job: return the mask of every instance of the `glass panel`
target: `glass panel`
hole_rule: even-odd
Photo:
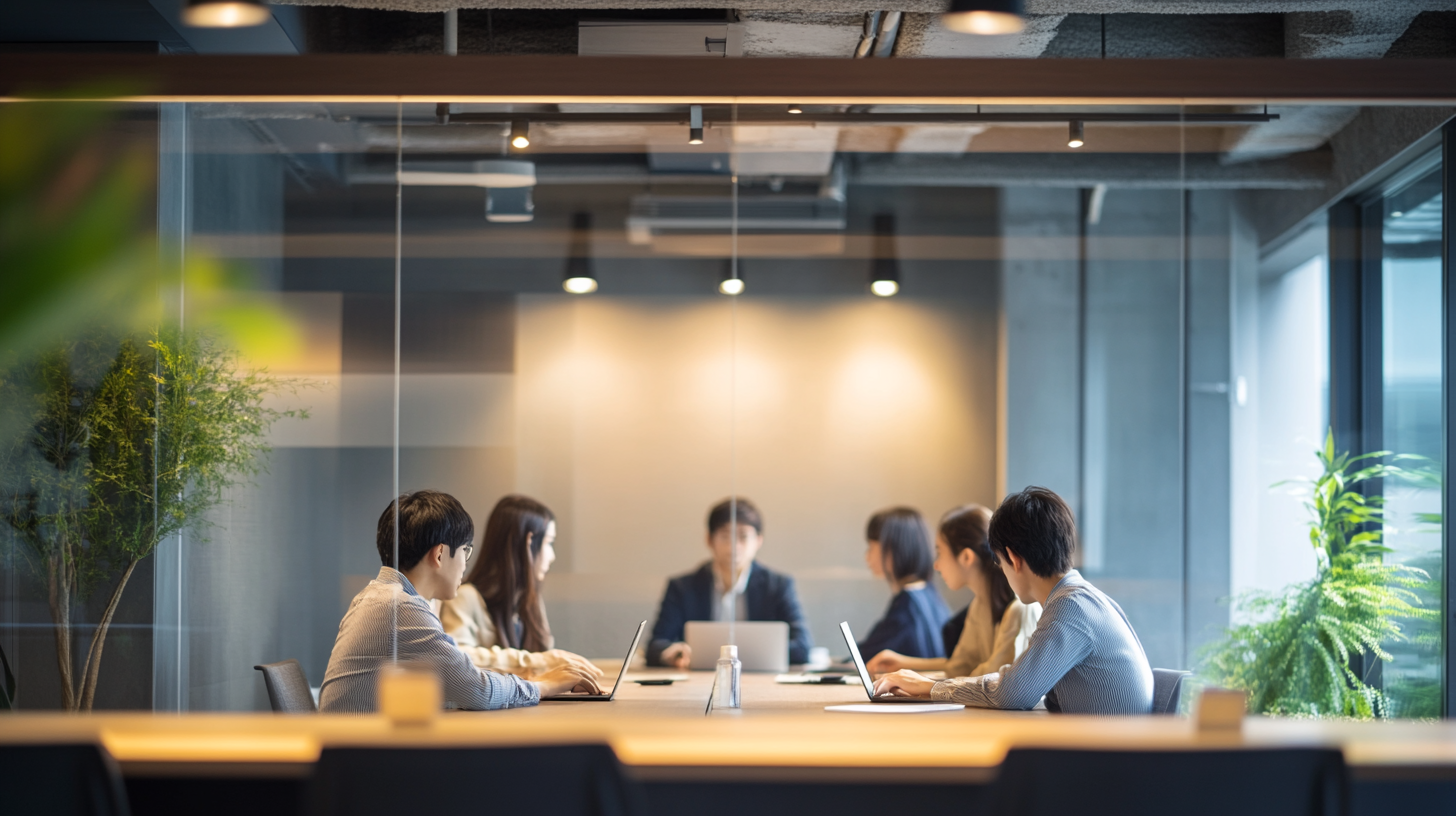
[[[1410,183],[1385,194],[1382,226],[1382,381],[1383,449],[1425,458],[1400,464],[1415,471],[1411,476],[1385,480],[1386,522],[1384,544],[1393,550],[1387,560],[1423,570],[1428,579],[1417,590],[1427,609],[1440,609],[1442,496],[1439,475],[1443,457],[1442,384],[1442,179],[1439,165]],[[1441,653],[1439,619],[1401,621],[1406,639],[1385,643],[1393,658],[1383,666],[1385,688],[1394,716],[1431,717],[1440,716]]]
[[[495,645],[547,647],[616,660],[637,620],[657,618],[667,581],[708,563],[707,510],[734,493],[755,502],[765,522],[760,565],[795,577],[811,642],[840,657],[839,620],[865,639],[909,579],[926,577],[951,613],[971,602],[970,583],[894,571],[866,539],[873,513],[914,507],[933,531],[944,512],[1039,483],[1060,493],[1078,514],[1077,568],[1124,607],[1154,666],[1195,669],[1229,626],[1270,622],[1236,597],[1249,590],[1280,593],[1318,578],[1307,511],[1288,480],[1315,476],[1330,411],[1329,326],[1330,235],[1323,216],[1331,182],[1330,135],[1375,109],[1281,108],[1168,106],[805,105],[703,105],[699,140],[692,105],[245,103],[137,105],[88,126],[99,136],[144,132],[143,156],[158,159],[156,195],[121,232],[163,254],[115,300],[191,362],[209,362],[209,393],[241,393],[244,410],[197,417],[190,401],[141,403],[163,427],[157,451],[138,458],[144,509],[182,514],[138,563],[112,628],[94,705],[165,710],[263,710],[270,705],[253,665],[295,658],[317,688],[349,604],[381,570],[375,528],[396,491],[441,490],[459,499],[474,523],[469,583],[492,553],[485,531],[502,496],[525,494],[553,511],[553,560],[539,590],[544,610],[513,608]],[[1429,166],[1382,195],[1382,447],[1440,464],[1440,180]],[[1,644],[19,668],[27,708],[62,705],[43,581],[23,565],[24,525],[6,524]],[[1439,573],[1439,483],[1387,478],[1389,561]],[[1440,672],[1434,622],[1407,618],[1383,668],[1391,715],[1430,716]],[[155,459],[197,469],[242,450],[213,485],[149,486]],[[184,422],[203,422],[243,446],[182,449]],[[103,615],[105,585],[71,608],[82,645]],[[3,473],[12,511],[32,474],[10,446]],[[146,359],[171,394],[187,395],[173,363]],[[1326,701],[1301,690],[1291,708],[1315,710]],[[97,319],[94,305],[71,293],[76,312]],[[1420,588],[1425,609],[1439,609],[1439,592]],[[551,560],[534,547],[532,572]]]

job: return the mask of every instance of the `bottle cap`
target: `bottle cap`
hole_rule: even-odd
[[[737,650],[736,645],[722,645],[720,648],[720,659],[737,659]]]

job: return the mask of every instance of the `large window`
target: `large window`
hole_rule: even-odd
[[[1440,158],[1434,155],[1409,167],[1365,210],[1377,222],[1380,245],[1380,376],[1371,386],[1379,388],[1379,449],[1420,458],[1398,463],[1411,474],[1385,480],[1383,490],[1387,515],[1384,542],[1391,550],[1389,560],[1423,570],[1431,579],[1417,591],[1427,608],[1440,609],[1442,498],[1440,475],[1443,456],[1442,387],[1442,231],[1443,203]],[[1438,620],[1411,620],[1403,625],[1405,638],[1385,644],[1393,659],[1383,667],[1384,685],[1396,716],[1439,716],[1442,663]]]

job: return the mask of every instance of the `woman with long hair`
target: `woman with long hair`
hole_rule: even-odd
[[[912,657],[945,659],[942,628],[951,614],[937,591],[928,584],[934,555],[928,526],[918,511],[904,506],[877,512],[869,521],[866,532],[867,543],[866,564],[875,576],[886,581],[895,593],[884,616],[858,645],[862,654],[879,654],[887,651]]]
[[[602,673],[586,659],[571,652],[555,649],[541,593],[541,585],[555,558],[553,543],[557,532],[553,513],[542,503],[522,495],[506,495],[493,508],[483,534],[480,550],[466,579],[455,598],[442,604],[439,615],[444,629],[477,667],[526,676],[534,675],[567,664],[589,669],[595,678]]]
[[[967,504],[946,512],[939,525],[934,566],[950,589],[968,588],[975,595],[969,607],[947,623],[943,637],[946,643],[956,643],[950,657],[927,657],[904,654],[894,650],[882,650],[868,661],[868,669],[875,674],[909,668],[918,671],[944,670],[947,677],[976,676],[999,671],[1002,666],[1011,663],[1024,647],[1040,615],[1039,604],[1028,608],[1017,599],[990,549],[988,535],[991,510],[980,505]]]

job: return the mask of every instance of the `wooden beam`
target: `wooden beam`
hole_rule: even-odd
[[[942,59],[864,60],[832,59],[726,59],[542,56],[517,57],[406,55],[194,56],[0,54],[0,99],[75,95],[155,101],[590,102],[731,103],[1114,104],[1215,104],[1316,103],[1411,105],[1456,103],[1456,60],[1094,60]]]

